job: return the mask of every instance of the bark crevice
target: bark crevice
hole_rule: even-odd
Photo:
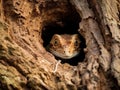
[[[119,29],[120,20],[119,16],[120,10],[120,1],[118,0],[113,1],[113,0],[98,1],[96,0],[70,0],[70,2],[67,0],[23,0],[25,1],[17,0],[0,0],[0,60],[0,89],[7,90],[17,89],[18,90],[52,90],[84,90],[82,89],[91,90],[119,90],[120,80],[120,66],[119,68],[120,61],[119,56],[120,58],[120,44],[119,46],[120,40],[120,27]],[[77,33],[80,35],[83,42],[82,48],[83,50],[82,54],[79,54],[84,57],[79,57],[71,61],[77,61],[75,65],[72,66],[73,62],[69,63],[59,63],[54,56],[45,49],[51,38],[54,33],[62,34],[63,33],[68,34],[72,34]]]

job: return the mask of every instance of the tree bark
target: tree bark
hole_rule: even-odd
[[[60,90],[119,90],[120,88],[120,45],[120,0],[0,0],[0,90]],[[70,32],[74,32],[75,26],[72,31],[66,30],[62,30],[71,20],[73,25],[76,25],[76,21],[79,25],[79,29],[77,31],[84,39],[85,47],[81,47],[84,49],[83,53],[85,56],[82,61],[79,61],[80,58],[77,58],[77,65],[72,65],[68,63],[62,63],[57,60],[51,53],[46,50],[44,44],[46,41],[42,37],[44,33],[48,40],[50,33],[55,34],[53,33],[66,32],[64,33]],[[81,18],[78,21],[78,15]],[[55,28],[54,32],[52,31],[53,27]]]

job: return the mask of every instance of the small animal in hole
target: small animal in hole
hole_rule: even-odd
[[[68,34],[64,34],[58,35],[60,34],[54,34],[48,46],[47,47],[48,51],[50,52],[57,57],[61,58],[62,59],[70,59],[76,56],[80,53],[80,42],[81,42],[79,38],[79,35],[77,34],[72,34],[74,35]]]

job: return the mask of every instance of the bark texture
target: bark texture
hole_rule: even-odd
[[[119,90],[120,88],[120,45],[120,0],[0,0],[0,90]],[[79,14],[80,19],[78,32],[82,35],[85,40],[86,47],[84,50],[85,57],[82,61],[76,60],[79,61],[77,65],[73,66],[68,63],[63,63],[63,64],[56,60],[54,56],[45,49],[44,44],[45,40],[41,37],[44,34],[49,37],[51,31],[53,33],[63,32],[67,33],[72,31],[67,30],[65,31],[61,29],[66,26],[70,19],[73,23],[78,22],[77,13]],[[60,27],[60,30],[57,28],[54,32],[46,27],[52,28],[57,26]],[[45,29],[48,33],[44,33]]]

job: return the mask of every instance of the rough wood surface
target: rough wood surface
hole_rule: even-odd
[[[0,0],[0,90],[42,90],[119,90],[120,80],[120,38],[120,0],[70,0],[70,2],[66,0]],[[84,37],[86,44],[86,48],[84,48],[85,56],[84,60],[82,62],[78,62],[78,65],[74,66],[67,63],[63,64],[56,60],[54,56],[46,50],[43,44],[45,41],[41,38],[43,33],[42,33],[44,29],[47,24],[54,24],[62,27],[66,24],[62,20],[74,13],[74,9],[70,7],[75,7],[81,19],[79,23],[79,27],[78,32]],[[74,20],[74,15],[73,18]]]

